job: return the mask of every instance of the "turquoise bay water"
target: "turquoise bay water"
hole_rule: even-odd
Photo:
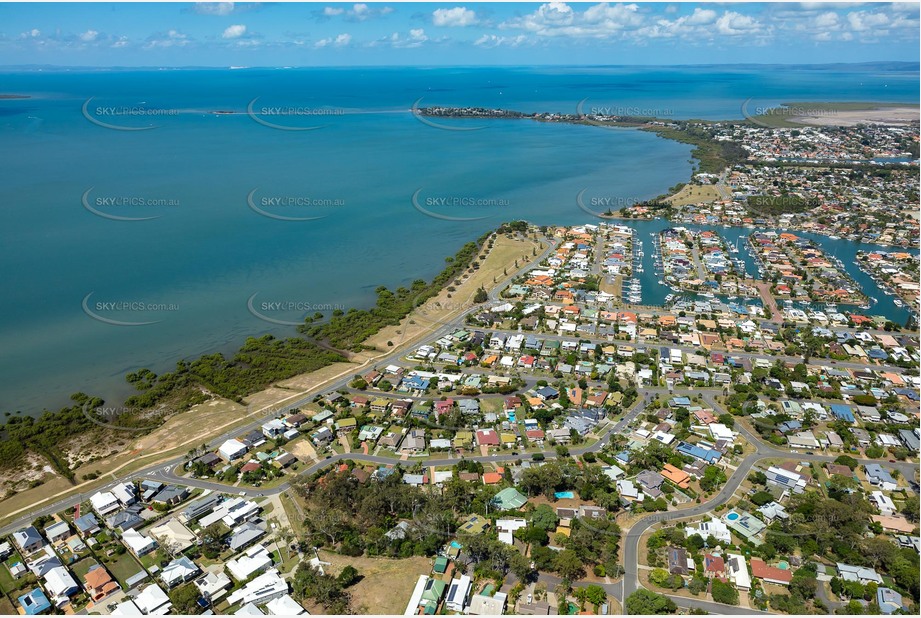
[[[760,104],[790,100],[917,100],[917,72],[895,73],[710,69],[559,68],[549,69],[363,69],[46,72],[0,74],[0,93],[29,94],[34,98],[0,101],[0,131],[3,147],[0,223],[6,290],[0,302],[0,410],[33,413],[65,404],[69,393],[81,390],[117,402],[130,393],[123,374],[144,367],[167,372],[181,359],[215,351],[232,352],[250,334],[292,335],[293,327],[257,319],[247,305],[276,320],[295,321],[315,310],[369,306],[378,285],[397,286],[432,277],[461,245],[503,221],[521,217],[539,224],[571,224],[590,221],[576,205],[577,193],[639,200],[657,196],[690,175],[689,147],[642,132],[526,122],[484,121],[478,131],[439,130],[422,124],[408,112],[412,104],[474,105],[571,112],[583,98],[587,107],[623,106],[668,112],[677,117],[739,118],[742,100],[751,97]],[[296,105],[310,113],[286,117],[257,113],[260,119],[294,127],[323,126],[312,131],[282,131],[263,126],[241,112],[256,98],[255,108]],[[176,110],[177,114],[144,117],[107,114],[105,107]],[[668,292],[656,284],[649,264],[643,298],[653,303]],[[85,103],[92,119],[129,128],[157,125],[152,131],[118,131],[97,126],[80,112]],[[413,194],[425,209],[447,217],[487,217],[470,222],[426,217],[413,206]],[[276,206],[273,201],[287,197],[305,198],[329,205]],[[486,205],[439,205],[440,199],[487,199]],[[86,206],[106,215],[157,218],[144,221],[121,221],[94,215]],[[120,196],[155,204],[112,206],[109,201]],[[87,312],[118,322],[156,322],[142,326],[115,325],[91,318]],[[251,205],[275,217],[324,217],[309,221],[286,221],[256,213]],[[659,222],[640,224],[643,241]],[[853,243],[843,243],[838,256],[846,262]],[[105,304],[118,301],[145,305],[114,309]],[[445,121],[448,126],[470,127],[462,121]],[[282,311],[271,303],[291,303]]]

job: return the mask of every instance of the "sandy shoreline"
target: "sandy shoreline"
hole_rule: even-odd
[[[154,432],[131,439],[116,454],[105,448],[100,457],[77,468],[74,473],[79,480],[88,472],[99,472],[101,478],[154,464],[182,454],[181,449],[198,446],[224,431],[242,425],[309,394],[323,392],[331,382],[372,367],[395,350],[412,343],[421,342],[432,332],[473,305],[472,298],[479,287],[489,288],[508,277],[505,272],[517,259],[519,267],[523,267],[540,255],[545,248],[536,240],[496,235],[492,249],[483,248],[480,253],[488,256],[480,262],[480,268],[459,276],[453,293],[445,289],[414,311],[397,326],[387,326],[364,343],[375,348],[355,355],[350,362],[337,363],[283,380],[246,398],[245,405],[218,397],[172,417]],[[101,482],[97,480],[79,482],[73,487],[56,473],[44,474],[44,485],[21,491],[3,500],[5,520],[63,495],[85,490]],[[195,423],[187,422],[194,417]]]
[[[810,114],[790,117],[789,122],[812,126],[837,126],[852,127],[861,124],[878,124],[896,126],[907,126],[919,122],[919,107],[905,106],[903,107],[883,107],[875,109],[859,110],[840,110],[830,109],[822,113]]]

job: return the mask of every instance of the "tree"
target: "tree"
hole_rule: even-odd
[[[217,559],[223,549],[223,544],[221,536],[221,529],[219,524],[216,523],[209,526],[203,530],[201,535],[202,543],[202,552],[205,557],[211,560]]]
[[[666,569],[662,568],[656,568],[651,571],[649,576],[650,582],[658,586],[663,587],[665,584],[670,574]]]
[[[546,531],[554,530],[557,525],[558,519],[554,510],[548,504],[541,504],[536,507],[531,516],[531,526],[542,529]]]
[[[607,595],[605,589],[598,585],[592,584],[585,589],[586,599],[595,606],[596,609],[607,601]]]
[[[346,565],[336,578],[338,582],[344,589],[357,582],[360,576],[357,570],[353,565]]]
[[[625,607],[627,614],[636,615],[671,614],[675,612],[677,608],[674,602],[663,595],[659,594],[643,589],[639,589],[630,595],[625,602]]]
[[[727,583],[725,583],[717,579],[713,579],[711,586],[711,594],[715,602],[731,605],[738,605],[739,601],[739,595],[735,587]]]
[[[834,463],[847,466],[852,470],[856,469],[859,463],[856,459],[846,455],[841,455],[836,458]]]
[[[708,584],[707,580],[702,577],[695,575],[690,582],[688,586],[688,590],[693,594],[697,595],[706,590]]]
[[[773,501],[773,496],[770,492],[764,491],[760,491],[751,496],[750,500],[757,506],[762,506],[768,503]]]
[[[479,304],[486,302],[488,298],[488,294],[484,288],[479,287],[476,292],[473,299],[473,302]]]
[[[169,593],[169,597],[173,607],[174,612],[181,615],[198,614],[200,609],[196,602],[200,595],[199,591],[195,585],[191,583],[187,583],[178,587]]]
[[[584,576],[584,565],[582,560],[576,552],[570,549],[565,549],[557,554],[554,564],[554,569],[564,580],[571,581],[575,581]]]

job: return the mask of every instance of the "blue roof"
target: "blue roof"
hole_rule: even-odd
[[[779,425],[779,429],[783,432],[787,432],[797,430],[802,428],[802,425],[799,421],[793,420],[783,422]]]
[[[19,597],[18,600],[27,615],[37,615],[49,609],[51,605],[48,599],[39,587],[27,594]]]
[[[831,404],[830,407],[832,412],[838,419],[851,422],[855,422],[855,418],[851,406],[840,404]]]
[[[721,455],[719,452],[711,449],[705,448],[685,442],[680,442],[677,447],[677,452],[684,454],[700,459],[709,463],[720,460]]]

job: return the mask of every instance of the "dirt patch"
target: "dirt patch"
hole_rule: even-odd
[[[314,447],[307,438],[303,440],[298,440],[297,443],[285,445],[286,450],[303,462],[307,462],[316,459],[317,455]]]
[[[401,615],[405,609],[419,576],[431,572],[432,560],[424,557],[415,557],[404,559],[349,557],[322,551],[320,555],[321,560],[331,564],[324,567],[328,574],[337,575],[347,565],[353,565],[362,577],[361,581],[350,587],[352,611],[359,614],[378,614]]]
[[[496,237],[492,249],[482,249],[488,254],[484,260],[477,259],[481,266],[472,273],[467,271],[457,278],[462,284],[448,283],[456,289],[452,293],[445,289],[435,296],[427,300],[397,326],[388,326],[367,340],[365,344],[386,352],[389,348],[388,342],[398,345],[409,343],[421,338],[451,319],[474,306],[472,300],[478,288],[490,289],[516,271],[514,264],[517,259],[519,269],[537,258],[531,254],[537,252],[539,256],[545,249],[539,242],[530,238],[500,236]],[[370,360],[381,353],[369,352],[356,355],[353,360]]]

